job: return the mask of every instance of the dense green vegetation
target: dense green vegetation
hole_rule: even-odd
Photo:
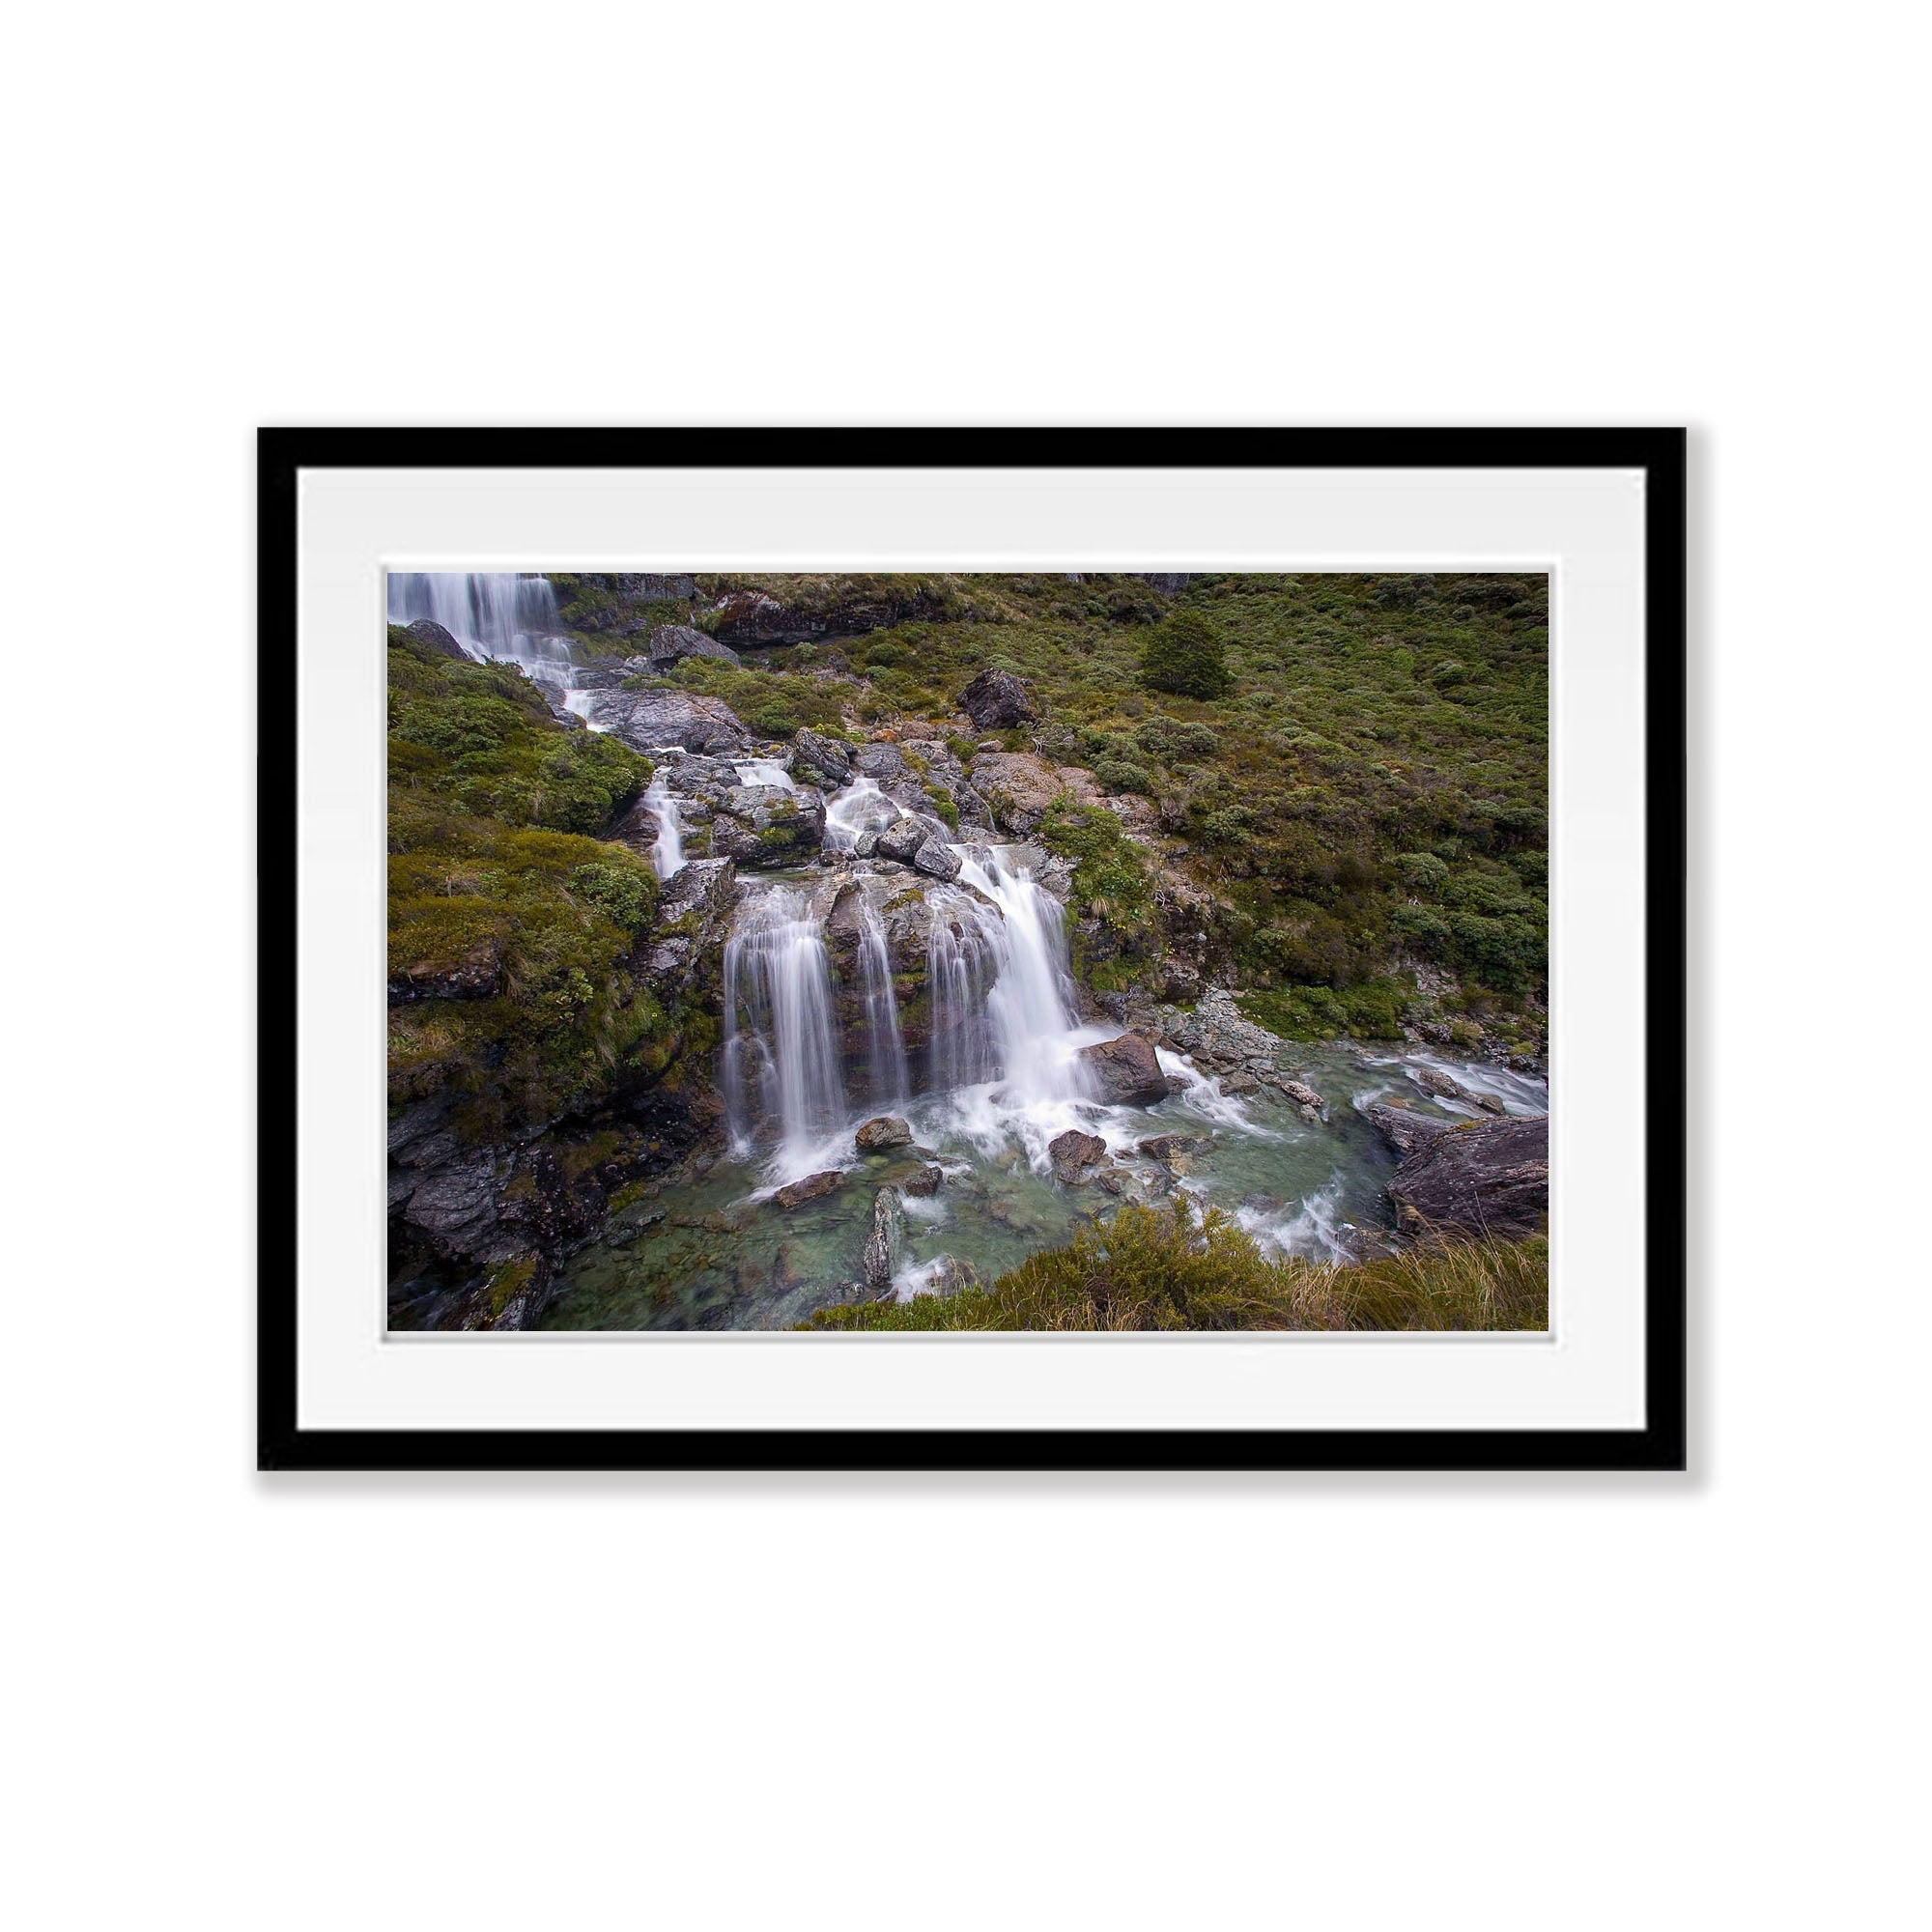
[[[388,922],[390,984],[408,996],[389,1009],[390,1098],[412,1100],[448,1086],[466,1095],[465,1123],[479,1137],[548,1120],[595,1098],[623,1074],[657,1075],[686,1043],[708,1044],[716,1028],[702,1014],[666,1011],[632,971],[631,954],[656,905],[657,883],[647,864],[624,846],[589,838],[649,782],[650,765],[613,739],[562,728],[517,669],[451,660],[392,629],[389,655]]]
[[[1199,611],[1183,609],[1155,628],[1142,648],[1142,682],[1153,691],[1199,699],[1222,697],[1233,686],[1218,628]]]
[[[1343,1266],[1264,1256],[1254,1239],[1211,1208],[1198,1221],[1185,1194],[1162,1208],[1130,1205],[1065,1247],[1038,1252],[986,1289],[968,1289],[948,1296],[920,1295],[905,1303],[870,1302],[823,1310],[803,1326],[813,1329],[912,1332],[961,1330],[1416,1330],[1545,1329],[1548,1324],[1548,1239],[1425,1246]]]

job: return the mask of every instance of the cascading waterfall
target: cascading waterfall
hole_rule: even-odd
[[[950,1092],[996,1080],[1005,1065],[988,1009],[988,995],[1002,964],[1001,915],[972,895],[942,887],[927,890],[931,917],[926,949],[931,1017],[928,1079],[933,1091]]]
[[[792,777],[781,761],[770,758],[736,760],[734,765],[740,783],[747,785],[774,786],[794,793],[797,788]]]
[[[1085,1089],[1079,1063],[1064,1045],[1074,1027],[1073,995],[1061,906],[1005,848],[954,848],[963,858],[959,878],[995,901],[1001,916],[991,926],[999,960],[985,1002],[1001,1059],[1000,1072],[1019,1099],[1057,1100],[1078,1097]]]
[[[881,1108],[909,1097],[907,1064],[897,1010],[891,957],[883,923],[877,909],[862,895],[860,953],[864,977],[871,1101]]]
[[[846,1117],[835,1029],[831,979],[822,926],[803,893],[776,887],[749,898],[725,946],[724,963],[725,1040],[724,1077],[728,1124],[736,1151],[748,1153],[761,1125],[777,1124],[781,1167],[803,1172]]]
[[[866,830],[881,830],[899,816],[900,810],[871,778],[861,775],[837,794],[828,806],[824,840],[826,848],[835,852],[851,852]]]
[[[677,800],[669,790],[664,773],[658,772],[643,795],[643,802],[652,811],[658,824],[658,833],[649,853],[653,869],[660,880],[671,878],[683,866],[682,831]]]
[[[582,717],[584,710],[567,700],[577,691],[568,639],[564,637],[554,591],[546,577],[514,573],[391,573],[387,579],[388,621],[402,625],[426,617],[447,629],[474,659],[516,663],[534,682],[558,688],[568,708]]]

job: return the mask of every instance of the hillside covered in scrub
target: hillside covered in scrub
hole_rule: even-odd
[[[899,1078],[947,1055],[938,908],[965,902],[960,855],[1010,840],[1062,905],[1077,1006],[1252,1092],[1281,1042],[1402,1041],[1537,1073],[1546,1050],[1548,582],[1542,576],[554,575],[506,581],[516,662],[483,661],[473,640],[424,615],[389,630],[392,1314],[437,1325],[512,1325],[546,1303],[556,1259],[603,1226],[614,1204],[705,1152],[723,1129],[732,1020],[723,956],[757,877],[795,880],[829,962],[831,1052],[850,1069],[877,1065],[877,970],[887,974]]]

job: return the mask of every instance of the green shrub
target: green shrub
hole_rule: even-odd
[[[1109,794],[1135,793],[1151,796],[1153,791],[1153,782],[1147,772],[1133,763],[1111,757],[1097,760],[1093,768],[1094,780]]]
[[[1214,623],[1197,611],[1183,609],[1156,627],[1142,650],[1141,680],[1151,689],[1205,700],[1220,696],[1233,686],[1221,635]]]
[[[1155,715],[1141,724],[1135,735],[1136,746],[1147,755],[1170,764],[1194,763],[1212,755],[1219,742],[1215,732],[1206,725]]]

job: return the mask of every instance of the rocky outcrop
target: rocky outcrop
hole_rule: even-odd
[[[1193,574],[1176,573],[1130,573],[1147,583],[1161,595],[1170,599],[1179,595],[1193,579]]]
[[[817,1173],[779,1187],[772,1198],[776,1206],[784,1211],[790,1211],[807,1203],[833,1193],[843,1185],[846,1178],[842,1171],[832,1170]]]
[[[976,756],[972,770],[972,784],[999,829],[1022,838],[1037,831],[1047,810],[1066,787],[1058,773],[1041,759],[1030,753],[981,753]]]
[[[823,604],[788,601],[756,589],[729,591],[713,603],[707,622],[714,636],[728,643],[747,646],[790,644],[856,636],[914,620],[943,615],[943,598],[928,590],[833,582],[831,598]]]
[[[1150,1104],[1168,1096],[1168,1077],[1160,1070],[1154,1047],[1144,1037],[1131,1033],[1080,1049],[1076,1057],[1100,1098],[1110,1104]]]
[[[958,704],[979,730],[1006,729],[1037,720],[1038,715],[1025,685],[1011,672],[990,668],[980,671],[960,694]]]
[[[502,953],[500,944],[493,938],[480,942],[460,959],[403,963],[392,968],[387,984],[387,1002],[391,1007],[426,999],[478,999],[495,997],[502,988]]]
[[[865,1281],[874,1295],[881,1296],[891,1293],[893,1281],[904,1261],[904,1217],[896,1188],[883,1186],[875,1192],[871,1229],[864,1250],[863,1266]]]
[[[864,1122],[855,1132],[855,1146],[860,1152],[874,1152],[911,1144],[913,1136],[909,1123],[901,1118],[882,1115]]]
[[[641,974],[661,996],[689,993],[706,970],[716,967],[740,890],[729,859],[691,860],[662,885],[655,923],[641,944],[636,959]]]
[[[632,659],[631,667],[641,666],[648,673],[661,675],[679,660],[685,658],[706,658],[723,662],[734,668],[741,667],[742,661],[736,652],[691,626],[671,624],[658,627],[651,634],[641,660]]]
[[[1548,1214],[1548,1140],[1547,1116],[1451,1126],[1428,1138],[1402,1161],[1388,1186],[1401,1232],[1413,1236],[1447,1233],[1513,1239],[1543,1231]]]
[[[1107,1149],[1103,1139],[1076,1129],[1069,1129],[1050,1142],[1047,1151],[1055,1178],[1064,1185],[1072,1186],[1082,1184],[1093,1178],[1089,1171],[1107,1160]]]
[[[593,700],[592,722],[637,751],[646,753],[674,744],[688,751],[724,753],[745,749],[751,738],[740,719],[721,700],[696,694],[660,690],[632,693],[619,690],[598,694]]]
[[[1474,1093],[1449,1075],[1435,1068],[1410,1066],[1407,1070],[1409,1078],[1426,1093],[1436,1098],[1454,1099],[1467,1105],[1473,1105],[1492,1114],[1501,1115],[1504,1111],[1502,1101],[1495,1096]]]
[[[419,618],[405,627],[411,635],[428,646],[448,657],[468,661],[469,657],[453,634],[433,619]]]

